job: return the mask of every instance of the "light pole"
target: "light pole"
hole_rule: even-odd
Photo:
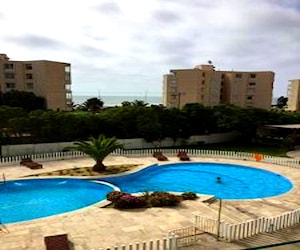
[[[217,227],[217,240],[219,240],[220,234],[221,217],[222,204],[222,200],[223,199],[219,198],[219,204],[218,217],[217,224],[218,222]]]

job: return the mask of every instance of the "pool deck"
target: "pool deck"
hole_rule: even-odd
[[[150,240],[161,239],[167,235],[168,231],[182,227],[191,226],[194,220],[194,213],[201,214],[207,217],[217,218],[218,210],[218,204],[214,203],[210,205],[204,202],[206,197],[202,196],[197,201],[186,201],[176,208],[154,208],[122,211],[109,208],[100,208],[97,204],[76,211],[21,223],[8,224],[0,226],[0,249],[7,250],[27,249],[38,250],[45,249],[44,240],[45,236],[67,233],[70,240],[75,250],[91,250]],[[235,160],[192,157],[191,161],[208,162],[223,162],[257,167],[279,173],[289,178],[294,183],[294,188],[286,194],[270,198],[250,200],[223,200],[222,220],[229,222],[236,222],[266,216],[274,216],[289,211],[300,208],[300,169],[249,161],[239,161]],[[1,167],[0,174],[5,173],[7,180],[19,178],[23,176],[69,168],[92,166],[93,160],[86,158],[79,159],[43,162],[43,169],[33,170],[18,165]],[[103,162],[107,165],[130,164],[140,164],[145,166],[155,163],[162,163],[151,157],[141,158],[133,158],[110,156]],[[218,242],[204,234],[199,247],[194,249],[244,249],[237,243],[230,243]],[[178,162],[177,157],[169,157],[169,162]],[[297,233],[300,240],[300,229]]]

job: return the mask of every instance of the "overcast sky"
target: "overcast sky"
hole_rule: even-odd
[[[74,95],[162,95],[162,75],[168,73],[170,69],[191,68],[198,64],[205,64],[210,59],[217,69],[244,71],[266,70],[275,71],[275,79],[273,96],[286,96],[288,80],[300,78],[300,0],[294,0],[115,0],[10,0],[1,2],[0,13],[0,53],[6,53],[11,60],[50,60],[72,63],[72,89]]]

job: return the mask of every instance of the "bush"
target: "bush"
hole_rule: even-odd
[[[180,202],[180,198],[177,196],[176,195],[165,192],[155,192],[151,194],[151,197],[150,202],[153,207],[173,206],[175,206],[179,204]]]
[[[112,201],[110,202],[115,202],[120,199],[123,195],[128,195],[128,193],[126,193],[118,191],[113,191],[109,193],[106,196],[107,200]]]
[[[184,192],[186,193],[182,193],[181,198],[182,196],[183,200],[193,200],[197,199],[197,197],[196,193],[192,192]]]
[[[125,194],[118,198],[114,203],[115,208],[123,209],[138,208],[146,207],[147,206],[147,202],[146,201],[143,197],[139,197],[128,194]]]

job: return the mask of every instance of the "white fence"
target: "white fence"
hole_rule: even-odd
[[[98,250],[176,250],[178,249],[177,244],[177,237],[175,236],[169,236],[171,237],[160,239],[162,240],[153,240],[141,242],[142,243],[139,242],[132,244],[118,246],[110,247],[104,248],[106,249],[101,248]]]
[[[277,157],[259,154],[245,152],[225,151],[212,150],[190,149],[148,149],[126,150],[119,149],[112,153],[112,155],[119,155],[131,157],[151,157],[154,151],[161,151],[165,155],[171,157],[177,155],[178,151],[185,151],[189,156],[194,157],[222,158],[234,159],[241,160],[258,161],[286,166],[296,168],[300,168],[300,161],[296,159],[287,158],[281,157]],[[86,154],[76,151],[68,151],[66,152],[57,152],[38,154],[29,154],[16,156],[12,156],[0,157],[0,165],[12,165],[19,164],[22,158],[29,157],[37,161],[47,161],[69,159],[82,157],[86,157]]]
[[[177,247],[181,247],[188,246],[196,244],[199,238],[199,234],[200,236],[203,232],[204,231],[200,231],[197,227],[193,226],[188,226],[190,227],[186,227],[177,229],[170,231],[168,235],[171,236],[176,237],[177,241]]]
[[[219,223],[217,220],[196,215],[195,222],[195,227],[199,230],[217,235],[219,226],[219,237],[229,242],[236,240],[244,239],[261,233],[270,233],[292,226],[300,223],[300,209],[297,210],[286,212],[280,215],[272,217],[262,217],[253,220],[249,220],[245,222],[234,224],[227,223],[222,221]]]

